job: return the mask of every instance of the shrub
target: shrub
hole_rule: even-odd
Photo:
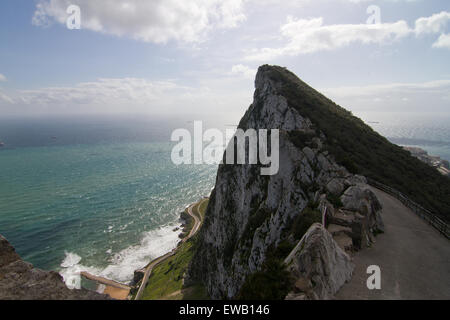
[[[328,194],[327,195],[327,200],[336,208],[342,208],[343,206],[343,204],[339,196],[330,193]]]
[[[236,298],[240,300],[283,300],[291,290],[293,281],[291,274],[287,271],[282,259],[271,257],[267,258],[261,271],[260,271],[248,276],[239,293]]]
[[[322,219],[321,212],[316,209],[312,209],[308,206],[304,211],[295,218],[293,222],[291,232],[296,240],[300,240],[307,231],[311,226],[313,224],[318,222],[320,223]]]

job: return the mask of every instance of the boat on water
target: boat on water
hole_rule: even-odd
[[[1,140],[0,143],[0,147],[1,147],[5,146],[5,142],[4,144]]]

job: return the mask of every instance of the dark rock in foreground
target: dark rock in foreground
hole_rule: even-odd
[[[0,300],[110,300],[109,296],[84,289],[78,290],[72,290],[67,288],[60,274],[53,271],[49,272],[34,268],[33,265],[22,260],[13,247],[5,238],[0,235]]]

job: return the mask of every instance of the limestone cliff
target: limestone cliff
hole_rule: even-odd
[[[49,272],[37,269],[30,264],[22,260],[13,247],[5,238],[0,235],[0,300],[110,300],[108,296],[84,289],[80,290],[71,290],[67,288],[61,276],[56,272]]]
[[[219,165],[216,184],[211,196],[203,227],[199,235],[199,246],[188,275],[204,282],[211,297],[215,299],[236,297],[247,277],[262,269],[268,250],[277,246],[284,240],[295,246],[302,236],[295,229],[313,211],[319,218],[324,207],[328,208],[327,215],[331,220],[330,240],[334,243],[332,236],[336,237],[343,250],[359,249],[373,241],[372,231],[383,227],[378,213],[382,208],[374,204],[372,195],[365,184],[365,178],[351,174],[344,166],[338,164],[332,154],[324,147],[325,143],[333,143],[333,137],[327,137],[303,112],[304,104],[307,99],[313,99],[319,94],[306,85],[298,89],[304,100],[294,104],[288,99],[283,88],[297,86],[300,80],[283,68],[265,65],[259,68],[256,78],[254,100],[239,124],[240,129],[279,129],[280,168],[278,174],[271,176],[261,176],[259,165]],[[288,76],[275,77],[274,73]],[[345,272],[351,275],[351,268]],[[329,297],[335,293],[329,291]]]

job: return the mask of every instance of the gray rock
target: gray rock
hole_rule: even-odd
[[[378,211],[382,209],[382,207],[376,196],[370,189],[369,185],[356,185],[358,186],[353,186],[347,189],[342,196],[341,200],[346,210],[355,211],[359,212],[363,215],[369,215]]]
[[[326,186],[326,188],[331,194],[339,196],[343,193],[344,189],[344,183],[342,180],[335,178],[336,179],[332,179]]]
[[[363,184],[367,185],[368,182],[367,181],[366,177],[359,175],[355,175],[351,177],[350,176],[350,180],[353,184],[357,185],[355,184]]]
[[[285,300],[301,300],[303,301],[308,300],[307,296],[305,294],[299,293],[301,294],[289,293]]]
[[[381,215],[382,207],[376,196],[367,184],[358,184],[347,189],[341,198],[344,208],[347,212],[347,217],[350,216],[349,220],[349,224],[352,228],[352,236],[355,248],[360,249],[371,245],[373,241],[373,234],[380,232],[384,232],[384,226]]]
[[[307,232],[303,238],[285,261],[289,270],[296,278],[303,279],[310,279],[310,282],[301,281],[301,286],[296,286],[296,290],[300,289],[310,298],[323,300],[324,299],[332,299],[338,290],[347,282],[351,279],[354,268],[350,256],[341,249],[328,231],[319,224],[314,224]],[[309,292],[312,291],[314,295]]]

